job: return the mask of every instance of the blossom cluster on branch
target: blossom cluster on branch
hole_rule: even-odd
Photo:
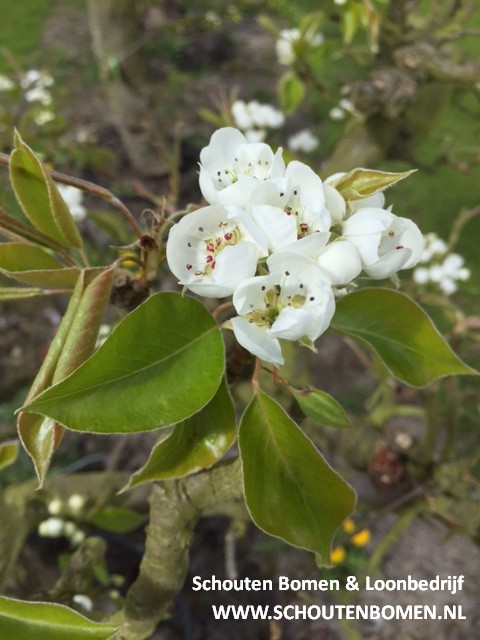
[[[296,160],[285,165],[280,148],[275,153],[266,143],[250,143],[240,131],[228,127],[217,130],[200,155],[200,189],[208,205],[186,215],[171,229],[167,244],[167,259],[170,269],[184,287],[201,296],[216,298],[231,296],[237,314],[228,324],[240,344],[259,358],[275,364],[284,364],[279,339],[299,341],[309,347],[328,328],[335,310],[335,296],[349,287],[362,272],[372,279],[393,277],[399,270],[414,267],[422,254],[423,236],[414,221],[395,215],[384,207],[384,197],[380,187],[367,197],[347,199],[337,187],[344,174],[337,174],[324,181],[308,166]]]

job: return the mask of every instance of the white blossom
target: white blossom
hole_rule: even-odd
[[[422,286],[432,284],[436,286],[446,295],[451,295],[458,290],[458,282],[467,280],[470,276],[470,270],[464,266],[465,262],[463,257],[456,253],[451,253],[447,254],[448,244],[435,233],[430,233],[425,235],[425,247],[423,251],[419,262],[423,265],[416,268],[413,273],[413,279],[415,283]]]
[[[71,512],[76,515],[80,514],[83,510],[85,506],[86,502],[85,496],[78,494],[72,494],[67,501],[68,507]]]
[[[265,361],[280,365],[284,363],[279,338],[293,341],[302,340],[312,343],[328,328],[335,309],[333,293],[327,276],[315,262],[303,256],[291,253],[283,252],[271,255],[267,262],[270,274],[247,279],[238,286],[233,295],[233,303],[238,315],[230,320],[231,325],[237,340],[244,348]]]
[[[78,222],[79,222],[85,219],[87,215],[87,210],[83,204],[83,192],[75,187],[69,185],[57,184],[57,187],[67,206],[73,218]]]
[[[92,601],[87,595],[83,594],[75,594],[72,599],[72,602],[80,606],[85,610],[89,612],[93,611],[93,603]]]
[[[282,176],[285,170],[281,148],[274,154],[271,148],[265,143],[248,143],[244,135],[237,129],[227,127],[218,130],[212,135],[209,145],[201,150],[200,157],[200,167],[199,184],[203,195],[209,204],[221,204],[243,206],[249,201],[251,195],[260,182]]]
[[[330,119],[334,120],[335,121],[339,121],[345,119],[346,115],[345,111],[339,107],[337,106],[330,109],[329,114]]]
[[[55,118],[55,113],[50,110],[43,109],[34,115],[34,121],[37,126],[43,126],[49,122],[53,121]]]
[[[14,81],[9,78],[8,76],[1,74],[0,75],[0,92],[7,91],[14,89],[15,85]]]
[[[378,280],[392,276],[399,270],[414,267],[420,258],[423,247],[423,236],[415,223],[409,219],[397,217],[389,211],[378,208],[366,208],[359,210],[346,220],[343,226],[343,237],[355,245],[360,255],[363,269],[367,275]]]
[[[61,518],[55,517],[51,517],[39,523],[38,532],[39,536],[43,537],[52,538],[57,538],[63,536],[64,532],[64,522]]]
[[[300,29],[296,28],[292,28],[290,29],[285,29],[280,32],[279,37],[276,42],[276,52],[279,64],[284,65],[292,65],[296,58],[295,51],[295,45],[302,39],[309,46],[313,48],[319,46],[324,40],[324,35],[311,29],[307,30],[302,36]]]
[[[166,249],[167,259],[170,269],[183,285],[195,293],[208,297],[228,297],[242,281],[254,275],[256,271],[258,259],[267,252],[262,235],[249,221],[244,211],[235,207],[227,207],[220,205],[212,205],[200,209],[183,217],[170,231]]]
[[[319,139],[308,129],[304,129],[289,137],[287,144],[288,148],[293,152],[301,152],[310,153],[318,147],[319,143]]]
[[[62,512],[63,508],[63,501],[58,498],[54,498],[48,503],[47,508],[49,514],[53,516],[59,515]]]

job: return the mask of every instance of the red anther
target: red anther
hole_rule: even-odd
[[[194,267],[190,264],[187,264],[186,267],[187,270],[190,270]]]
[[[306,233],[308,230],[308,224],[304,223],[300,224],[300,230],[302,233]]]
[[[226,241],[230,241],[232,239],[233,235],[231,232],[228,232],[224,234],[224,238]]]
[[[207,264],[213,263],[214,259],[212,255],[207,255],[209,256],[206,256],[205,260]]]
[[[401,245],[397,246],[396,245],[396,250],[399,250],[405,248]]]
[[[213,243],[208,243],[206,246],[207,251],[212,252],[214,252],[215,248]]]

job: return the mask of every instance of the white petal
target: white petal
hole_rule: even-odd
[[[331,216],[332,223],[335,224],[342,221],[345,217],[346,213],[346,202],[339,192],[333,187],[328,184],[324,184],[325,205]]]
[[[330,277],[332,285],[343,285],[348,283],[355,279],[360,273],[362,269],[362,264],[359,252],[353,244],[347,240],[339,239],[327,245],[317,257],[318,264],[327,272]]]
[[[250,208],[253,219],[268,239],[268,246],[271,251],[275,251],[297,240],[297,225],[295,217],[286,215],[283,209],[267,205],[255,205]]]
[[[242,346],[251,353],[265,361],[280,365],[284,364],[284,360],[282,355],[279,341],[271,335],[268,329],[264,327],[259,327],[253,323],[249,323],[245,318],[239,317],[235,317],[230,320],[233,331],[238,342]]]
[[[382,279],[390,277],[403,268],[411,256],[411,249],[406,248],[396,249],[384,255],[375,263],[368,266],[364,266],[365,273],[372,278],[377,279]]]

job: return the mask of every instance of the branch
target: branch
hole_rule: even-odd
[[[122,613],[123,623],[114,640],[144,640],[149,638],[164,615],[167,605],[183,586],[188,568],[189,550],[193,539],[194,529],[201,516],[221,514],[227,514],[243,519],[247,518],[243,503],[243,495],[239,459],[233,459],[210,469],[182,479],[154,484],[150,499],[150,521],[147,531],[146,546],[138,578],[128,592],[125,609]]]

